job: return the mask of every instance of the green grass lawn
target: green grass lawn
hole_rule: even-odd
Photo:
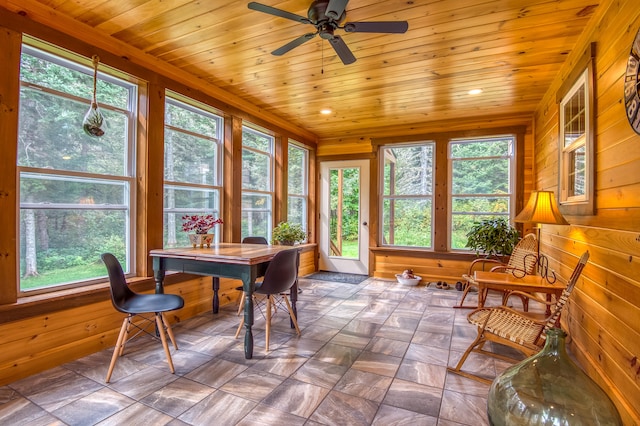
[[[34,277],[20,278],[20,288],[23,290],[35,289],[63,283],[68,283],[101,277],[107,275],[106,268],[102,262],[84,265],[41,273],[40,275]]]
[[[346,240],[342,242],[342,257],[347,258],[359,258],[358,247],[358,242],[356,241],[346,241]]]

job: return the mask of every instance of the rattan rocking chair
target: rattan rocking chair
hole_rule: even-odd
[[[538,242],[535,234],[531,233],[523,237],[514,248],[507,264],[495,259],[482,258],[474,260],[469,267],[469,272],[461,277],[465,281],[463,294],[459,304],[453,307],[475,309],[478,305],[464,305],[464,300],[472,288],[478,289],[478,285],[473,279],[474,271],[481,269],[485,270],[488,266],[492,272],[508,272],[517,274],[528,275],[534,274],[536,265]],[[505,304],[508,293],[503,294],[503,304]],[[525,303],[523,298],[523,305]]]
[[[559,326],[560,315],[589,257],[588,250],[581,257],[573,272],[563,293],[553,304],[543,299],[527,293],[515,291],[511,293],[520,296],[535,300],[546,305],[553,305],[551,314],[543,320],[537,320],[527,314],[512,309],[505,306],[480,308],[468,314],[468,321],[478,327],[478,335],[464,353],[455,368],[449,367],[447,371],[485,383],[491,383],[491,380],[466,372],[461,369],[471,352],[477,352],[507,361],[517,361],[505,356],[482,349],[487,340],[514,348],[527,356],[537,354],[544,345],[547,329]]]

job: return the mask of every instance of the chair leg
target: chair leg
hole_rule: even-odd
[[[297,319],[294,313],[290,303],[286,294],[283,294],[282,296],[289,312],[290,317],[293,323],[296,330],[298,336],[302,335],[301,334],[297,321]]]
[[[238,316],[241,315],[241,314],[243,310],[246,296],[246,293],[243,291],[240,297],[238,309],[237,314]]]
[[[129,315],[123,341],[121,343],[118,356],[122,356],[126,345],[129,340],[129,336],[135,315]]]
[[[476,338],[469,346],[460,359],[455,368],[447,367],[448,371],[480,382],[489,384],[492,382],[489,380],[472,374],[461,370],[461,368],[468,357],[473,350],[477,347],[481,348],[486,341],[483,334],[479,328],[478,333]]]
[[[454,306],[454,308],[474,309],[477,308],[477,304],[476,306],[466,306],[463,304],[465,299],[469,292],[472,286],[473,285],[468,282],[467,282],[464,289],[462,297],[459,304]],[[480,297],[480,295],[477,296]]]
[[[172,329],[164,314],[165,313],[160,313],[161,318],[166,330],[171,342],[176,350],[178,350],[179,349]]]
[[[155,317],[158,330],[160,337],[167,359],[170,369],[171,373],[175,373],[175,371],[167,341],[164,330],[161,313],[156,313]]]
[[[238,327],[236,332],[235,337],[237,339],[244,325],[244,316],[242,316]]]
[[[266,348],[265,349],[267,353],[269,351],[270,329],[271,331],[272,304],[273,298],[272,294],[267,296],[266,307],[266,337],[265,335],[266,343]]]
[[[119,333],[108,370],[105,381],[108,384],[116,363],[118,357],[121,355],[122,351],[123,341],[127,332],[131,316],[127,316],[124,320]]]

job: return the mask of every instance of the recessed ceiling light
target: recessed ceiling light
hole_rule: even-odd
[[[470,95],[477,95],[482,93],[484,91],[481,89],[471,89],[473,90],[469,90],[468,93]]]
[[[323,108],[325,109],[320,110],[320,113],[324,115],[328,115],[332,113],[332,110],[328,108]]]

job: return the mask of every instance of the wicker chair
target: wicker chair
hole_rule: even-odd
[[[508,361],[516,361],[508,357],[492,352],[483,349],[483,345],[488,341],[496,342],[513,348],[529,356],[539,352],[544,345],[547,329],[559,326],[560,315],[589,257],[588,251],[582,255],[571,276],[565,289],[560,297],[553,304],[531,294],[515,291],[510,293],[529,298],[546,305],[553,305],[551,314],[543,320],[538,320],[527,314],[509,308],[505,306],[482,308],[477,309],[468,315],[468,321],[478,327],[478,335],[464,353],[455,368],[448,367],[448,371],[486,383],[492,383],[489,380],[461,370],[464,363],[471,352],[478,352]]]
[[[531,233],[523,237],[514,248],[509,260],[506,264],[494,259],[482,258],[474,260],[471,264],[468,273],[463,275],[463,280],[466,281],[463,294],[459,304],[454,307],[459,308],[477,308],[477,304],[476,306],[462,304],[472,287],[477,290],[478,286],[473,279],[473,275],[474,271],[480,269],[485,270],[490,265],[492,272],[505,272],[518,273],[530,275],[535,273],[537,254],[538,242],[535,234]],[[503,305],[508,296],[505,292],[503,295]],[[526,303],[523,298],[523,305]]]

